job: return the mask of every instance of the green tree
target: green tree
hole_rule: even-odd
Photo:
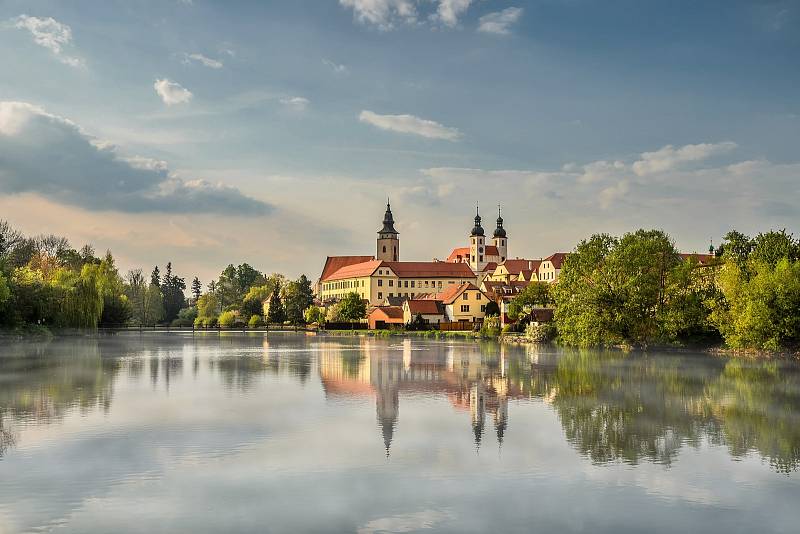
[[[219,301],[214,293],[206,293],[199,298],[197,302],[198,317],[205,318],[216,318],[220,312],[220,308]]]
[[[520,315],[526,313],[530,313],[531,309],[537,306],[546,306],[552,302],[551,291],[551,284],[546,282],[534,281],[526,286],[518,295],[513,298],[509,304],[508,313],[508,317],[513,321],[517,321]]]
[[[250,317],[250,318],[248,322],[248,326],[251,328],[258,328],[262,326],[263,326],[263,322],[262,318],[260,314],[255,314]]]
[[[325,315],[324,311],[320,308],[312,305],[305,310],[304,318],[307,324],[322,324],[325,320]]]
[[[155,266],[152,272],[151,271],[150,285],[154,285],[158,287],[160,287],[161,280],[160,273],[158,266]]]
[[[241,312],[243,316],[248,317],[254,315],[263,315],[263,300],[256,298],[252,298],[248,297],[243,300],[241,308]]]
[[[143,325],[154,325],[163,319],[164,315],[163,296],[159,287],[154,284],[150,284],[145,291],[144,295],[143,320]]]
[[[280,289],[278,286],[273,292],[269,299],[267,314],[267,323],[272,324],[282,324],[286,319],[285,309],[280,297]]]
[[[192,279],[191,289],[195,304],[202,293],[202,285],[198,277],[194,277],[193,281]]]
[[[350,292],[343,297],[339,303],[339,318],[344,321],[353,322],[360,321],[366,317],[366,302],[355,292]]]
[[[297,281],[289,282],[283,286],[282,297],[285,307],[287,320],[294,324],[304,324],[304,313],[307,308],[313,304],[313,296],[310,283],[303,274]]]
[[[185,296],[184,292],[186,288],[185,279],[172,274],[172,267],[171,262],[167,262],[166,271],[162,280],[161,287],[164,300],[164,317],[165,321],[170,322],[177,318],[178,313],[186,304]]]
[[[500,316],[500,308],[496,301],[491,300],[486,306],[485,311],[485,316]]]
[[[226,311],[219,315],[218,322],[219,326],[226,328],[230,328],[234,325],[236,318],[235,312],[231,311]]]

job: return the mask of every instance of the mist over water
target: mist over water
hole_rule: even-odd
[[[626,353],[504,346],[497,343],[269,334],[179,334],[175,333],[55,339],[47,342],[7,342],[0,347],[0,534],[56,529],[60,532],[486,532],[684,532],[796,532],[800,492],[800,366],[794,362],[737,360],[692,353]]]

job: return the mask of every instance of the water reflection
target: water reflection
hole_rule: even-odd
[[[791,473],[800,468],[800,374],[796,363],[731,360],[695,354],[623,354],[618,352],[570,351],[533,347],[521,348],[485,343],[280,336],[260,336],[126,337],[9,344],[0,353],[0,459],[26,440],[21,429],[57,423],[68,413],[110,412],[119,383],[149,383],[151,390],[169,395],[174,385],[211,379],[223,388],[232,394],[268,394],[267,377],[323,392],[328,404],[344,411],[351,409],[346,400],[374,402],[377,443],[390,458],[394,441],[403,430],[402,403],[422,399],[447,404],[469,430],[478,453],[489,432],[499,448],[515,429],[539,424],[531,419],[512,420],[508,404],[537,404],[549,406],[558,419],[567,443],[594,464],[650,462],[670,466],[679,460],[682,448],[699,449],[706,445],[724,447],[732,458],[743,458],[755,452],[776,472]]]

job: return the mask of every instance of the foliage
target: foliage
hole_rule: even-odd
[[[268,324],[282,324],[286,319],[285,309],[280,297],[280,288],[278,286],[270,296],[267,310],[266,319]]]
[[[525,337],[530,341],[534,343],[544,343],[550,341],[555,337],[556,331],[555,326],[551,323],[538,324],[530,323],[525,328]]]
[[[235,312],[230,311],[226,311],[219,315],[218,322],[219,326],[223,327],[228,328],[233,326],[237,317]]]
[[[481,337],[490,338],[497,338],[500,334],[500,320],[499,316],[489,316],[485,317],[481,326],[480,333]]]
[[[247,316],[257,315],[261,316],[263,313],[263,301],[253,298],[245,298],[243,302],[241,307],[241,311],[242,315]]]
[[[185,306],[186,302],[184,292],[186,288],[185,279],[172,274],[172,264],[168,261],[160,287],[162,292],[164,304],[164,321],[170,322],[177,318],[179,310]]]
[[[192,295],[195,303],[196,303],[202,293],[202,285],[198,277],[194,277],[192,281],[191,288]]]
[[[539,281],[533,281],[526,286],[518,295],[513,298],[509,304],[508,311],[508,318],[516,322],[523,313],[529,313],[532,308],[536,306],[546,306],[552,302],[551,291],[551,284]]]
[[[500,316],[500,308],[498,304],[493,299],[486,305],[485,312],[485,316]]]
[[[349,322],[355,322],[363,320],[366,316],[366,304],[357,292],[350,292],[345,295],[338,304],[338,320]]]
[[[286,313],[286,319],[293,324],[304,324],[304,311],[313,304],[314,299],[310,281],[303,275],[296,281],[288,282],[283,288],[281,294]]]
[[[257,314],[253,314],[250,318],[248,322],[248,326],[251,328],[257,328],[262,327],[264,323],[263,322],[261,315]]]
[[[190,326],[196,323],[196,319],[198,318],[198,311],[196,306],[189,307],[183,308],[179,311],[176,319],[172,321],[172,325],[177,326]]]
[[[304,317],[306,324],[322,324],[325,320],[325,314],[324,310],[319,307],[311,305],[305,310]]]

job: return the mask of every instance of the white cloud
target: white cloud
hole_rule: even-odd
[[[593,183],[606,180],[611,177],[613,177],[626,170],[626,165],[621,161],[608,161],[602,160],[587,164],[581,167],[581,172],[577,178],[580,183]],[[565,169],[575,168],[574,164],[568,164]]]
[[[165,104],[169,105],[185,103],[189,102],[193,96],[193,94],[176,82],[171,81],[167,79],[159,79],[155,81],[154,86],[155,90]]]
[[[37,44],[49,50],[63,63],[75,67],[82,67],[86,65],[82,59],[72,56],[63,53],[64,46],[70,45],[72,41],[72,31],[69,25],[61,23],[50,17],[44,18],[33,17],[24,14],[14,19],[14,27],[18,29],[23,29],[29,31]]]
[[[96,211],[183,213],[210,213],[240,215],[262,215],[270,212],[271,206],[263,202],[243,195],[238,189],[201,180],[184,180],[171,171],[164,161],[122,155],[114,144],[98,140],[84,132],[73,122],[46,112],[41,108],[24,102],[0,101],[0,160],[4,163],[0,175],[0,193],[13,194],[34,193],[53,200]]]
[[[388,30],[393,28],[398,20],[407,23],[412,23],[416,21],[417,14],[413,0],[338,0],[342,6],[353,9],[354,16],[357,21],[361,23],[373,25],[382,30]]]
[[[198,53],[194,53],[190,54],[184,54],[184,63],[189,63],[193,61],[200,63],[205,66],[214,69],[219,69],[224,66],[221,61],[206,57],[202,54]]]
[[[342,74],[347,73],[348,69],[346,65],[337,63],[328,59],[322,59],[322,63],[331,68],[334,72]]]
[[[360,112],[359,119],[362,122],[367,123],[384,130],[417,135],[428,138],[456,141],[462,136],[458,129],[444,126],[437,122],[406,114],[398,115],[381,115],[367,110]]]
[[[676,148],[671,145],[667,145],[656,151],[642,153],[639,161],[633,162],[632,169],[637,176],[644,176],[669,171],[682,163],[706,160],[711,157],[728,152],[736,148],[736,144],[732,142],[722,142],[720,143],[713,143],[691,144]]]
[[[604,209],[608,209],[618,200],[624,197],[629,191],[629,183],[624,179],[601,190],[598,197],[600,202],[600,206]]]
[[[281,104],[292,110],[297,111],[305,111],[308,107],[310,103],[309,100],[303,97],[296,96],[294,97],[288,97],[280,99]]]
[[[523,9],[516,7],[510,7],[501,11],[490,13],[479,18],[478,32],[506,35],[510,33],[509,27],[520,19],[523,13]]]
[[[458,18],[467,11],[473,0],[439,0],[439,3],[436,14],[433,18],[441,22],[448,27],[455,27],[458,23]]]

